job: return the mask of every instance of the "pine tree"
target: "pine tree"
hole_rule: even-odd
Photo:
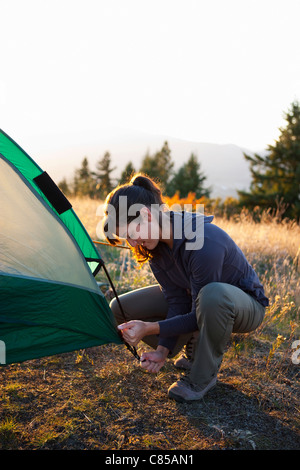
[[[130,161],[126,166],[121,175],[119,182],[119,184],[123,184],[127,183],[135,172],[136,172],[132,162]]]
[[[117,167],[111,168],[111,157],[110,152],[106,151],[103,157],[97,162],[96,167],[96,172],[92,172],[96,182],[96,186],[97,196],[101,198],[105,198],[109,192],[113,189],[113,183],[111,178],[111,174]]]
[[[175,174],[169,184],[167,190],[168,195],[170,196],[174,195],[177,190],[181,198],[187,197],[190,192],[195,193],[196,198],[203,196],[209,197],[211,190],[210,188],[204,188],[204,184],[206,177],[200,170],[200,164],[196,156],[192,153],[188,161],[182,165],[179,169]]]
[[[63,178],[57,185],[62,192],[65,196],[69,196],[71,195],[71,191],[69,187],[69,185],[66,179],[67,178]]]
[[[300,106],[298,102],[293,102],[289,111],[285,113],[285,117],[287,124],[285,128],[280,128],[280,135],[275,144],[267,146],[267,156],[261,156],[256,154],[252,157],[244,153],[244,157],[249,161],[252,180],[250,187],[250,192],[245,192],[239,191],[240,204],[250,208],[257,206],[276,209],[279,203],[287,208],[284,214],[286,217],[300,219]]]
[[[73,183],[73,189],[74,195],[81,196],[88,196],[93,197],[95,186],[94,180],[91,172],[89,166],[88,158],[84,156],[83,162],[82,160],[81,168],[75,170],[74,182]]]
[[[140,171],[155,179],[159,181],[163,191],[167,189],[168,182],[171,176],[171,172],[174,165],[172,161],[171,155],[171,151],[167,141],[165,141],[163,147],[151,157],[148,152],[144,158],[141,166]]]

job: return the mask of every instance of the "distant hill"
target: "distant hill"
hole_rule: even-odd
[[[237,196],[237,189],[248,189],[251,181],[249,167],[242,153],[252,154],[253,152],[247,149],[243,149],[233,144],[226,144],[222,145],[210,143],[191,142],[166,136],[154,135],[139,132],[119,130],[115,132],[109,132],[85,134],[61,137],[48,140],[42,144],[42,153],[39,146],[38,155],[32,155],[37,161],[52,177],[57,183],[65,177],[68,181],[74,174],[74,170],[80,166],[84,157],[87,156],[92,170],[96,163],[103,155],[106,150],[110,152],[113,164],[117,167],[112,176],[118,178],[127,163],[131,160],[137,170],[140,168],[141,162],[148,150],[151,155],[162,147],[164,141],[168,141],[176,170],[189,158],[192,151],[197,157],[201,165],[201,169],[207,177],[206,185],[212,188],[211,196],[224,198],[228,196]]]
[[[170,139],[168,140],[176,167],[180,166],[188,158],[192,152],[196,154],[201,165],[201,169],[207,177],[206,185],[212,188],[211,196],[224,198],[228,196],[237,197],[237,190],[249,189],[251,178],[249,166],[244,157],[242,152],[252,154],[252,152],[232,144],[221,145],[209,143],[196,143]]]

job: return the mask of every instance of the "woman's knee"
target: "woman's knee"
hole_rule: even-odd
[[[196,310],[198,322],[202,323],[205,318],[207,321],[214,322],[218,316],[226,314],[232,316],[234,307],[232,302],[228,293],[227,285],[223,283],[216,282],[212,282],[203,287],[199,292],[196,303]]]
[[[168,306],[159,286],[157,285],[150,286],[134,290],[119,296],[119,301],[115,297],[110,303],[110,307],[118,323],[122,323],[126,321],[138,319],[145,321],[158,321],[163,319],[167,316]],[[120,302],[122,307],[122,312],[118,303]]]
[[[200,310],[204,311],[208,311],[215,310],[216,307],[223,304],[225,299],[228,300],[228,295],[227,291],[226,284],[217,282],[213,282],[204,286],[199,292],[197,298],[197,305]]]
[[[118,324],[119,324],[124,322],[123,316],[122,316],[118,302],[116,298],[113,298],[110,303],[109,305],[111,310]]]
[[[210,283],[201,289],[198,295],[196,311],[198,327],[218,351],[222,351],[225,344],[229,338],[234,324],[234,306],[227,291],[226,284],[218,283]]]

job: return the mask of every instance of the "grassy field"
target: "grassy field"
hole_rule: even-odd
[[[299,377],[300,365],[298,360],[292,360],[293,342],[300,339],[300,227],[292,222],[279,223],[267,215],[258,223],[254,223],[250,215],[244,213],[233,220],[217,218],[213,221],[228,232],[242,249],[258,273],[270,301],[265,320],[258,330],[246,335],[233,335],[224,357],[217,387],[200,402],[189,405],[176,403],[166,397],[167,388],[183,373],[175,368],[171,359],[156,376],[143,371],[136,360],[124,346],[107,345],[7,366],[0,369],[0,449],[86,449],[159,450],[274,449],[280,450],[300,449],[299,417],[300,413]],[[138,270],[129,251],[100,245],[100,251],[119,293],[154,283],[154,279],[147,266]],[[73,206],[92,238],[96,240],[100,218],[97,214],[99,201],[73,199]],[[111,294],[105,277],[102,273],[97,279],[109,299]]]

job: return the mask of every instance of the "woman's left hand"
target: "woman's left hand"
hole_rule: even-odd
[[[121,330],[124,340],[128,343],[133,346],[137,346],[137,345],[142,338],[146,335],[147,331],[147,323],[139,320],[133,320],[119,325],[118,324],[118,329]]]

